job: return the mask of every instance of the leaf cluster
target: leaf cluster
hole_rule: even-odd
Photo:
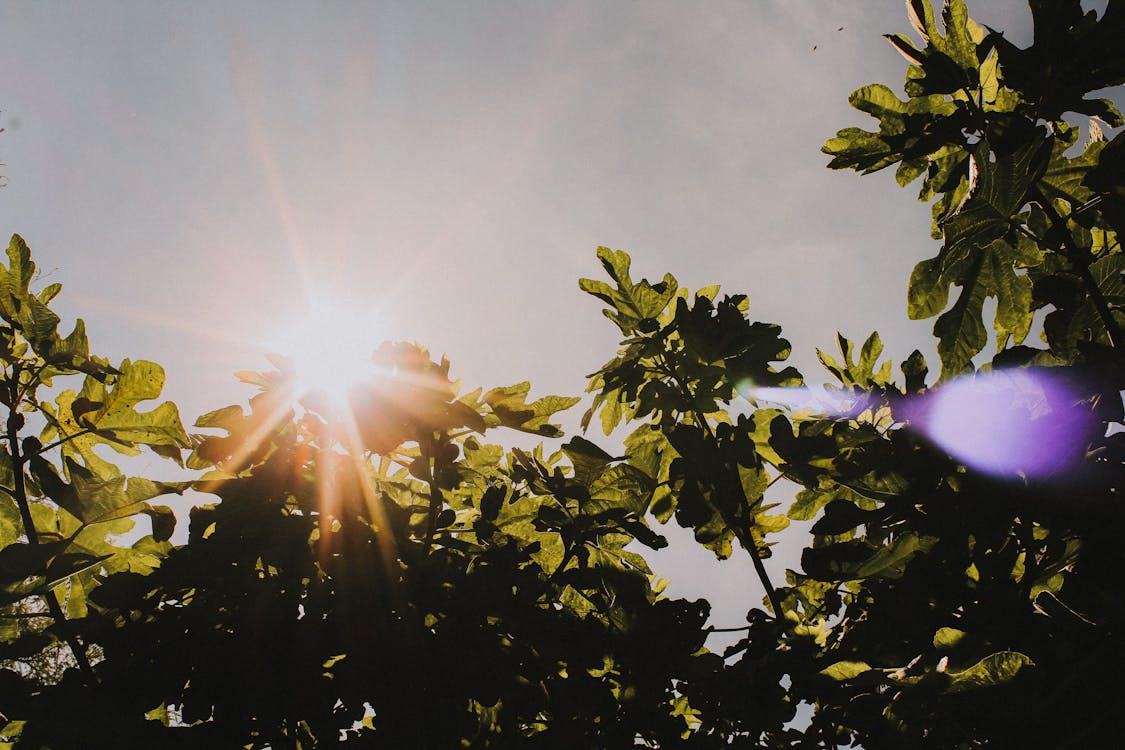
[[[872,172],[897,164],[896,180],[904,186],[922,177],[919,200],[933,203],[933,234],[944,242],[937,256],[917,263],[908,288],[908,313],[913,320],[938,316],[935,327],[944,378],[966,372],[989,341],[984,320],[985,300],[996,299],[993,325],[997,349],[1023,344],[1030,331],[1035,311],[1048,308],[1044,336],[1060,362],[1073,362],[1082,346],[1121,343],[1121,258],[1120,247],[1122,175],[1119,138],[1111,146],[1098,122],[1117,128],[1125,122],[1110,98],[1087,99],[1088,94],[1125,83],[1125,62],[1119,40],[1125,32],[1125,13],[1118,2],[1110,2],[1102,14],[1082,10],[1078,0],[1031,3],[1035,29],[1034,44],[1023,50],[970,20],[963,0],[946,2],[939,22],[928,0],[910,0],[907,5],[921,48],[897,33],[886,37],[908,62],[904,101],[883,85],[868,85],[851,94],[850,104],[880,121],[878,132],[846,127],[824,145],[832,168]],[[1087,141],[1081,145],[1075,115],[1090,115]],[[950,306],[953,286],[961,288]]]

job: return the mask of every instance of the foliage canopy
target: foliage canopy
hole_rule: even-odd
[[[877,131],[846,127],[824,145],[833,167],[867,173],[893,166],[902,186],[921,179],[920,200],[932,203],[937,256],[919,262],[908,283],[908,315],[935,321],[942,376],[935,383],[917,350],[894,371],[877,333],[858,345],[840,335],[838,356],[819,354],[838,391],[862,406],[835,416],[758,404],[755,389],[802,386],[779,326],[750,320],[747,297],[632,278],[629,255],[601,247],[597,254],[608,280],[581,280],[622,334],[620,350],[588,380],[592,400],[581,424],[626,433],[620,457],[577,434],[556,448],[506,449],[490,441],[504,429],[560,438],[552,417],[579,400],[550,396],[531,401],[529,384],[466,392],[417,344],[384,344],[374,353],[372,377],[339,403],[320,394],[295,395],[290,364],[239,376],[257,389],[247,408],[232,405],[203,415],[189,437],[173,404],[137,409],[160,395],[164,371],[149,361],[110,363],[90,353],[82,320],[64,337],[50,305],[59,285],[31,292],[35,269],[24,241],[14,236],[0,272],[0,400],[7,412],[0,477],[0,741],[27,747],[449,747],[928,748],[1112,746],[1125,641],[1125,598],[1120,587],[1125,269],[1120,240],[1125,212],[1125,147],[1088,116],[1114,129],[1124,123],[1112,101],[1089,95],[1125,83],[1125,8],[1115,0],[1098,16],[1074,1],[1031,1],[1035,43],[1023,50],[971,20],[962,0],[949,0],[938,16],[927,0],[910,0],[907,11],[921,45],[897,34],[886,37],[908,62],[904,100],[882,84],[854,91],[851,104],[879,121]],[[997,353],[979,369],[1048,371],[1073,383],[1065,408],[1088,416],[1079,465],[1045,478],[988,475],[968,469],[915,430],[907,404],[928,403],[953,377],[973,377],[991,316]],[[667,599],[640,551],[666,545],[654,524],[674,520],[719,558],[748,554],[765,593],[727,649],[709,649],[708,602]],[[190,485],[125,476],[103,450],[130,455],[144,449],[203,473],[193,485],[217,499],[192,511],[187,543],[169,545],[174,516],[151,500]],[[811,522],[798,570],[772,581],[762,561],[792,521]],[[153,531],[125,547],[119,540],[143,513]],[[1027,344],[1042,310],[1042,349]],[[787,486],[797,488],[787,507],[772,501]]]

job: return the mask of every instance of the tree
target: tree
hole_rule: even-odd
[[[127,567],[133,553],[76,550],[61,531],[49,557],[29,555],[38,520],[9,523],[4,571],[13,597],[43,596],[61,608],[59,581],[81,584],[85,605],[40,633],[4,630],[7,652],[34,653],[53,637],[77,655],[94,644],[102,655],[52,681],[1,671],[8,734],[27,747],[427,747],[951,748],[1113,746],[1125,623],[1121,568],[1123,372],[1122,144],[1076,114],[1123,124],[1112,101],[1085,96],[1125,82],[1125,10],[1113,0],[1099,17],[1074,2],[1032,2],[1035,44],[1022,50],[971,21],[961,0],[946,2],[939,22],[927,0],[910,0],[908,11],[922,47],[897,34],[887,38],[909,61],[905,101],[878,84],[853,92],[852,105],[880,120],[877,133],[848,127],[825,144],[833,167],[869,172],[895,165],[901,185],[922,177],[921,200],[933,202],[938,255],[917,265],[909,284],[908,313],[935,321],[942,376],[934,382],[919,351],[904,360],[898,382],[876,333],[859,346],[840,335],[840,356],[819,355],[836,382],[834,414],[767,406],[765,395],[803,384],[778,326],[749,320],[747,297],[632,278],[629,255],[603,248],[597,253],[609,281],[581,280],[622,334],[621,349],[588,382],[593,401],[582,424],[631,428],[619,457],[576,435],[558,449],[506,450],[485,441],[502,428],[559,438],[551,417],[578,400],[551,396],[528,402],[529,384],[461,393],[442,362],[414,344],[385,344],[375,353],[371,380],[342,397],[295,393],[289,363],[241,377],[259,389],[248,409],[226,406],[199,419],[187,461],[219,502],[192,511],[189,542],[168,551],[159,566]],[[33,444],[8,437],[12,507],[42,508],[61,524],[98,524],[104,496],[114,518],[155,509],[121,499],[138,482],[135,503],[181,486],[123,480],[83,449],[85,439],[145,445],[174,458],[185,441],[168,420],[113,421],[109,404],[133,371],[86,359],[84,344],[64,365],[88,375],[84,391],[44,408],[49,434]],[[1057,445],[1048,471],[982,473],[947,453],[925,428],[953,386],[984,387],[995,375],[1065,385],[1012,405],[1033,426],[1058,417],[1074,428],[1077,450]],[[708,650],[707,603],[667,599],[637,549],[665,544],[649,523],[674,520],[720,558],[749,554],[765,594],[723,653]],[[13,240],[21,303],[3,309],[17,362],[31,356],[49,374],[62,347],[36,320],[25,246]],[[772,581],[762,561],[790,520],[814,521],[799,570]],[[996,355],[978,371],[987,298],[995,298]],[[764,496],[782,478],[800,487],[785,512]],[[1042,349],[1027,345],[1037,310],[1045,310]],[[60,442],[62,473],[41,458],[48,440]],[[802,702],[812,707],[807,728],[793,721]],[[91,476],[117,489],[93,493]]]

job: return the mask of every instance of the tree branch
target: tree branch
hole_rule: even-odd
[[[1060,248],[1082,280],[1095,307],[1104,324],[1112,347],[1119,349],[1125,346],[1125,334],[1113,316],[1111,308],[1089,269],[1090,263],[1086,258],[1082,258],[1079,249],[1075,244],[1073,237],[1066,225],[1066,220],[1061,216],[1047,197],[1036,191],[1034,195],[1052,223],[1052,227],[1060,238]]]
[[[754,539],[752,529],[754,519],[750,518],[745,530],[735,520],[729,518],[719,509],[724,521],[731,528],[741,544],[750,554],[757,575],[771,604],[775,618],[779,620],[782,616],[781,601],[762,561],[761,550]],[[689,408],[693,417],[704,430],[709,439],[715,441],[715,436],[705,416],[700,413],[685,382],[679,375],[674,365],[665,355],[661,354],[660,360],[675,383]],[[738,466],[728,467],[733,473],[733,485],[737,487],[743,507],[749,508],[750,504],[738,474]]]
[[[24,477],[24,464],[27,458],[22,455],[19,440],[19,432],[24,423],[24,418],[18,409],[21,398],[19,390],[19,364],[13,367],[12,373],[7,383],[10,400],[6,429],[13,470],[13,496],[19,509],[29,544],[36,547],[39,543],[39,537],[30,509]],[[96,683],[96,678],[84,647],[71,628],[64,612],[53,591],[49,590],[42,597],[51,615],[62,632],[64,640],[71,651],[80,670],[90,684]]]

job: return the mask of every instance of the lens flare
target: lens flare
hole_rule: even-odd
[[[894,417],[971,469],[1002,477],[1041,478],[1066,474],[1081,462],[1089,440],[1099,428],[1087,398],[1072,380],[1059,371],[1029,368],[987,371],[960,378],[934,388],[925,394],[898,399],[892,405]],[[796,411],[808,411],[839,419],[851,419],[878,404],[872,396],[848,392],[807,388],[756,387],[743,383],[738,390],[748,400],[782,405]]]
[[[903,412],[911,426],[966,466],[998,476],[1024,476],[1038,478],[1064,473],[1077,465],[1084,456],[1087,443],[1097,425],[1086,399],[1065,378],[1048,370],[1012,369],[986,372],[957,379],[938,388],[926,396],[907,402]]]

